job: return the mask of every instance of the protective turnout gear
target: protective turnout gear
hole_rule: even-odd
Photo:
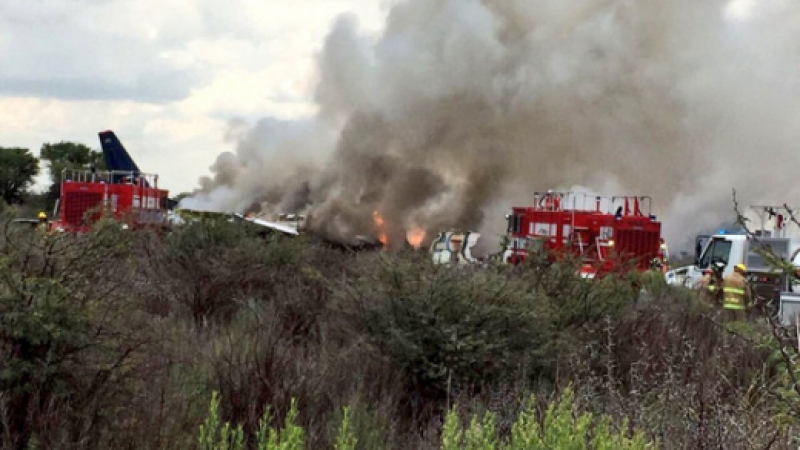
[[[706,269],[702,278],[697,284],[696,288],[702,298],[710,303],[720,305],[720,287],[721,281],[719,276],[711,269]]]
[[[746,281],[740,273],[735,272],[723,280],[723,308],[733,310],[746,310]]]
[[[38,215],[38,223],[36,226],[36,230],[41,233],[45,233],[47,232],[48,224],[48,220],[47,216],[45,212],[40,212]]]
[[[737,320],[742,319],[750,303],[750,295],[747,282],[744,276],[744,264],[737,264],[733,273],[724,278],[722,285],[723,295],[723,308],[726,314],[729,319]]]

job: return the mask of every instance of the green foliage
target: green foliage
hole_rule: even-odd
[[[531,397],[513,425],[510,436],[500,439],[496,427],[496,415],[490,412],[485,413],[480,421],[474,414],[467,429],[460,429],[458,413],[454,407],[447,413],[441,435],[440,446],[441,450],[546,450],[550,449],[599,450],[639,450],[656,448],[655,444],[648,441],[641,431],[634,431],[632,437],[627,436],[628,421],[623,421],[620,431],[613,430],[612,421],[608,416],[596,416],[587,412],[576,417],[573,391],[567,388],[558,402],[551,403],[544,414],[541,423],[536,419],[535,398]],[[219,398],[214,391],[206,420],[200,427],[198,438],[199,448],[203,450],[241,450],[244,444],[244,436],[241,426],[234,429],[229,422],[222,423],[218,414]],[[268,426],[268,411],[263,417],[255,437],[255,448],[266,450],[300,450],[305,448],[305,431],[296,422],[297,413],[296,404],[292,401],[291,408],[286,417],[282,432]],[[333,446],[334,450],[353,450],[357,439],[348,431],[349,417],[348,408],[345,408],[339,434]]]
[[[447,414],[442,436],[441,450],[492,450],[496,449],[511,450],[585,449],[608,450],[634,450],[655,448],[654,444],[647,441],[642,432],[636,431],[630,439],[623,430],[627,429],[627,422],[623,423],[620,431],[612,431],[612,420],[606,416],[599,417],[587,412],[576,416],[573,391],[568,388],[562,395],[560,400],[549,405],[540,423],[536,418],[535,398],[531,398],[524,409],[520,412],[512,428],[510,438],[499,440],[495,427],[495,416],[491,413],[484,414],[483,420],[479,422],[476,416],[472,417],[469,427],[465,431],[460,429],[458,416],[454,409]]]
[[[195,252],[204,251],[209,253],[218,252],[225,248],[231,248],[240,245],[247,236],[246,231],[243,227],[229,223],[226,217],[216,217],[192,222],[181,227],[170,234],[165,242],[165,255],[174,258],[190,258]]]
[[[51,164],[63,164],[69,168],[85,168],[94,167],[101,171],[105,168],[101,152],[92,149],[84,144],[63,141],[55,144],[45,143],[40,150],[40,158],[47,161]],[[53,172],[51,165],[51,176],[59,176],[60,172]]]
[[[0,447],[25,448],[26,442],[39,448],[334,448],[338,449],[471,448],[639,448],[656,439],[666,448],[741,448],[796,448],[797,400],[792,370],[797,362],[794,335],[769,336],[770,329],[755,322],[728,330],[689,292],[657,285],[638,295],[646,281],[620,274],[596,280],[579,279],[570,260],[514,267],[433,267],[424,253],[336,252],[311,240],[262,237],[235,222],[204,220],[163,235],[124,231],[113,221],[102,221],[87,235],[37,235],[22,227],[0,235]],[[569,382],[576,388],[551,405],[534,405],[533,393],[544,395]],[[628,435],[627,416],[647,435]]]
[[[417,260],[401,261],[382,261],[374,272],[361,275],[348,292],[362,313],[362,323],[382,353],[387,356],[406,373],[409,390],[424,394],[430,400],[446,398],[450,382],[477,385],[490,383],[510,368],[528,361],[539,367],[547,361],[543,351],[553,336],[549,323],[548,306],[544,299],[527,291],[525,285],[491,271],[472,272],[467,276],[451,271],[434,268]]]
[[[0,147],[0,199],[7,204],[11,204],[20,203],[28,188],[33,182],[34,178],[39,172],[39,163],[35,156],[27,149],[19,148],[4,148]]]
[[[405,373],[408,391],[434,402],[445,400],[454,389],[479,389],[490,386],[515,372],[543,381],[554,379],[556,362],[560,354],[571,347],[580,334],[603,327],[604,318],[616,315],[635,304],[639,295],[634,283],[623,277],[611,276],[592,281],[577,277],[574,261],[565,260],[554,264],[529,264],[516,274],[503,267],[452,269],[432,266],[429,262],[412,258],[379,258],[377,263],[354,276],[343,289],[346,296],[356,303],[361,323],[382,355]]]
[[[99,171],[105,170],[105,164],[102,153],[83,144],[63,141],[53,144],[47,143],[42,146],[40,152],[40,159],[48,163],[51,183],[48,193],[48,201],[47,208],[51,210],[55,201],[60,195],[60,185],[62,172],[64,169],[83,170],[87,170],[93,167]]]
[[[486,412],[483,417],[483,421],[479,422],[476,416],[472,417],[469,427],[464,434],[464,444],[463,448],[466,450],[495,450],[498,446],[495,425],[495,416],[490,412]]]
[[[201,450],[240,450],[244,448],[245,440],[245,434],[240,424],[234,429],[229,422],[222,423],[219,417],[219,396],[214,390],[207,417],[200,427],[198,435],[198,445]],[[296,403],[293,399],[281,431],[269,426],[269,407],[259,423],[259,427],[255,435],[255,445],[258,450],[305,450],[305,430],[296,423],[297,417],[297,408]],[[343,444],[337,444],[336,450],[343,450],[353,448],[350,444],[354,438],[346,431],[341,436]],[[346,419],[342,425],[342,429],[347,430]]]
[[[582,328],[602,320],[609,315],[615,315],[636,302],[640,295],[638,279],[629,273],[621,271],[596,279],[584,279],[577,276],[581,263],[577,257],[561,256],[553,263],[546,262],[546,257],[542,260],[530,259],[521,264],[524,269],[520,275],[527,287],[543,297],[553,313],[553,325],[558,331],[570,328]]]
[[[297,424],[297,407],[295,399],[291,401],[290,409],[285,419],[284,427],[280,433],[274,430],[269,431],[271,436],[279,436],[275,439],[279,445],[272,448],[267,447],[267,450],[301,450],[305,448],[305,432],[303,428]]]
[[[307,244],[303,239],[277,242],[281,239],[275,236],[264,238],[257,237],[258,228],[246,222],[232,221],[228,215],[215,215],[190,222],[173,231],[166,240],[164,249],[165,256],[181,264],[192,264],[201,263],[205,260],[223,258],[227,255],[245,258],[237,262],[243,266],[247,264],[258,265],[266,265],[278,269],[290,269],[296,266],[299,261],[299,257]]]
[[[452,407],[448,412],[445,418],[444,426],[442,432],[442,438],[441,450],[457,450],[461,448],[464,432],[460,429],[459,418],[456,408]]]
[[[164,280],[163,285],[171,295],[170,300],[189,311],[198,324],[228,319],[238,310],[238,301],[246,297],[250,291],[257,289],[263,294],[269,294],[268,288],[279,284],[278,280],[284,274],[295,280],[298,275],[293,272],[303,254],[302,242],[278,242],[275,237],[261,238],[255,236],[253,229],[240,222],[231,222],[225,217],[211,217],[186,224],[168,235],[158,250],[160,257],[149,260],[155,270],[151,277]]]
[[[133,305],[116,302],[115,281],[121,279],[120,270],[124,270],[124,257],[129,251],[128,242],[117,227],[97,228],[96,234],[83,237],[59,236],[46,236],[27,229],[3,229],[3,240],[0,245],[0,381],[0,411],[10,417],[0,429],[0,441],[26,443],[43,424],[38,421],[54,408],[70,411],[72,404],[100,405],[107,395],[116,395],[117,390],[113,387],[120,376],[124,377],[124,364],[142,345],[128,334],[137,322]],[[84,435],[90,424],[104,419],[104,414],[85,416],[77,410],[63,426],[72,433],[70,439],[98,439],[97,435],[90,437]],[[54,438],[49,434],[38,434],[42,444],[45,437]],[[32,413],[35,420],[25,419]]]
[[[357,441],[357,437],[355,436],[351,427],[351,410],[349,407],[345,407],[343,411],[343,417],[339,432],[335,442],[335,450],[355,450]]]
[[[202,450],[240,450],[244,448],[244,433],[241,426],[233,429],[229,423],[221,424],[219,416],[219,399],[218,394],[215,390],[212,394],[211,401],[206,419],[200,427],[198,439],[198,447]]]

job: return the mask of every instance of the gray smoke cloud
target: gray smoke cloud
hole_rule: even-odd
[[[712,227],[732,216],[731,189],[738,189],[741,202],[790,202],[798,192],[795,171],[800,155],[793,147],[800,139],[800,3],[777,0],[674,0],[667,2],[620,0],[407,0],[394,6],[378,39],[360,34],[354,18],[342,15],[332,27],[318,60],[320,80],[314,97],[319,111],[315,117],[292,121],[264,119],[251,127],[233,123],[229,138],[238,143],[235,152],[220,155],[195,195],[183,201],[182,207],[232,211],[258,206],[271,211],[307,210],[311,227],[337,237],[373,232],[372,213],[379,210],[390,227],[390,239],[398,239],[413,225],[434,231],[451,227],[477,229],[489,235],[502,233],[509,206],[529,204],[533,191],[580,185],[609,195],[650,194],[669,240],[682,245],[701,229]]]

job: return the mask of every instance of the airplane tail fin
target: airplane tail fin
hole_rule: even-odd
[[[136,177],[141,171],[119,140],[113,131],[107,130],[98,133],[100,140],[104,158],[107,170],[112,171],[116,171],[133,172]],[[113,180],[118,183],[121,180]]]

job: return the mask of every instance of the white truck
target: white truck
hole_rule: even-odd
[[[790,225],[783,220],[783,216],[774,212],[784,208],[770,207],[753,207],[758,212],[769,213],[770,218],[778,222],[778,226],[767,229],[762,218],[762,228],[748,232],[744,230],[732,231],[720,230],[718,234],[697,236],[694,264],[669,271],[664,275],[668,284],[685,286],[693,289],[703,277],[703,272],[717,263],[724,266],[722,277],[729,275],[737,264],[745,264],[749,281],[758,297],[771,301],[771,312],[779,315],[782,321],[787,324],[794,321],[794,315],[800,312],[800,282],[794,275],[794,271],[786,271],[776,265],[774,261],[765,260],[765,253],[774,255],[779,263],[789,263],[796,268],[800,267],[800,237],[789,237]]]

